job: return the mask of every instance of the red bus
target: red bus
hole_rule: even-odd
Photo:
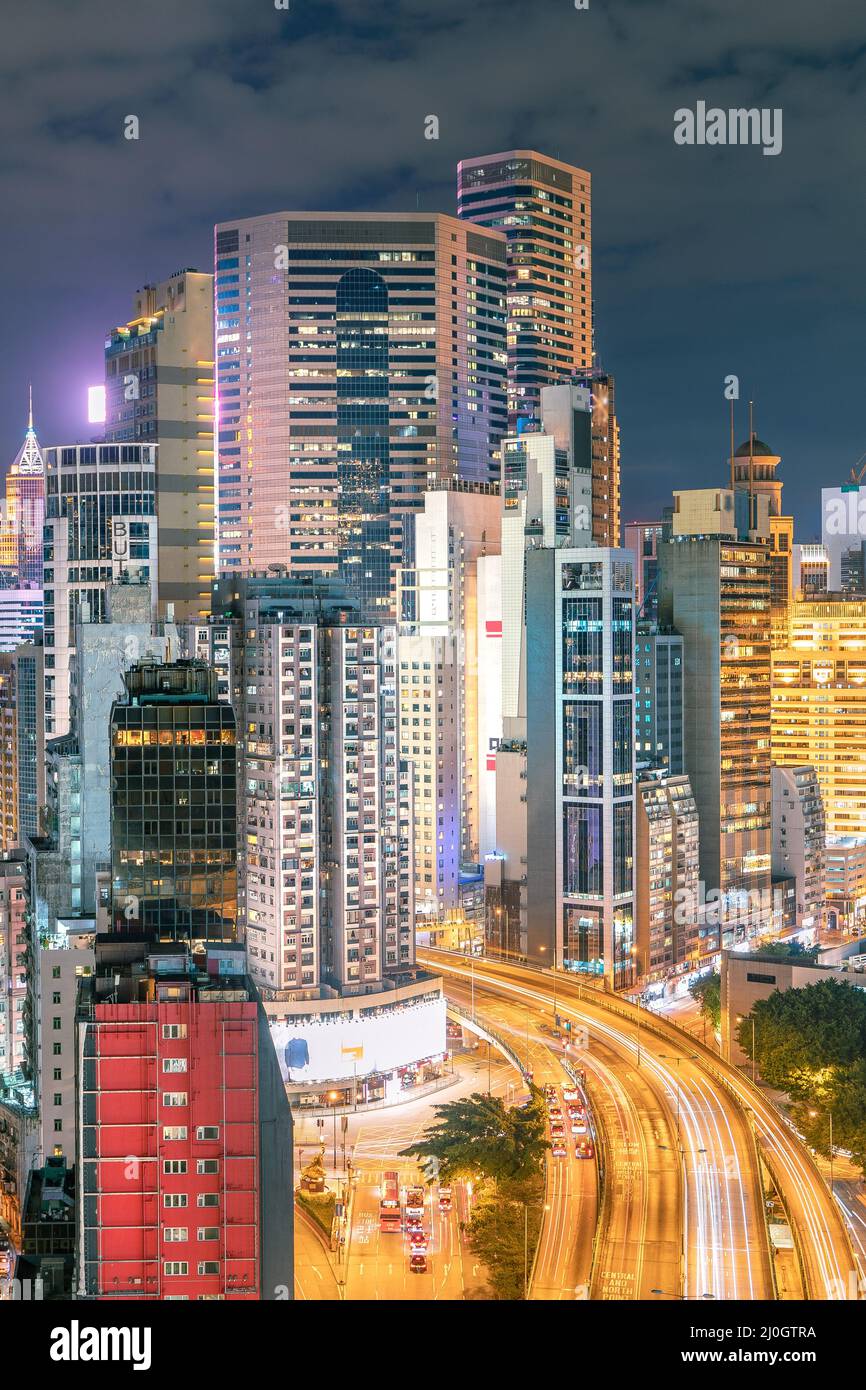
[[[400,1189],[398,1173],[394,1171],[389,1171],[384,1174],[379,1207],[380,1230],[384,1232],[389,1231],[402,1231],[402,1214],[400,1198]]]

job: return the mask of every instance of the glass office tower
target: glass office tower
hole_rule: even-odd
[[[540,415],[540,387],[567,380],[593,365],[591,242],[591,175],[586,171],[530,150],[513,150],[464,160],[458,164],[458,217],[504,233],[507,239],[508,299],[508,429],[516,432],[519,418]]]
[[[126,696],[111,707],[110,750],[112,784],[111,864],[114,933],[185,942],[233,942],[237,934],[237,808],[235,716],[230,706],[219,701],[216,672],[201,662],[140,663],[124,674]]]
[[[218,567],[220,574],[276,572],[298,577],[335,576],[349,584],[369,613],[386,618],[395,612],[401,568],[413,565],[413,518],[429,486],[459,478],[486,483],[497,478],[496,449],[505,430],[506,372],[505,238],[440,214],[282,213],[219,224],[216,230],[216,351],[218,402]]]

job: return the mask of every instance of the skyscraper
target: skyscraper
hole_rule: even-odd
[[[826,818],[817,774],[812,766],[774,766],[772,768],[773,828],[772,867],[774,876],[790,875],[796,883],[796,923],[798,927],[818,929],[823,926],[826,908]]]
[[[745,496],[741,506],[730,489],[676,492],[671,538],[659,546],[659,621],[683,635],[685,764],[698,809],[700,828],[700,868],[707,895],[720,895],[725,945],[770,927],[770,872],[771,845],[770,732],[771,559],[769,514],[765,498],[750,529],[746,525]]]
[[[698,815],[688,776],[647,773],[639,778],[636,789],[636,838],[635,853],[636,941],[640,973],[650,980],[667,978],[670,974],[689,965],[694,967],[718,948],[718,927],[701,920],[699,910],[699,881],[698,858],[699,830]]]
[[[416,516],[416,567],[413,573],[415,623],[399,636],[400,751],[414,769],[415,910],[433,918],[460,905],[461,869],[480,861],[482,828],[489,788],[485,772],[491,740],[501,736],[501,725],[492,708],[493,688],[500,689],[501,613],[487,609],[483,584],[479,584],[479,560],[500,554],[501,505],[498,488],[485,484],[457,484],[426,493],[424,511]],[[479,659],[486,645],[493,664]]]
[[[772,654],[772,749],[774,762],[784,767],[814,766],[824,803],[827,835],[860,836],[866,829],[866,751],[862,734],[866,717],[866,597],[836,593],[820,593],[801,598],[792,604],[789,646]]]
[[[635,652],[635,757],[637,765],[665,770],[671,776],[681,775],[685,771],[683,729],[683,638],[671,629],[661,629],[657,623],[639,621],[636,625]]]
[[[25,1032],[24,1011],[27,989],[26,956],[27,948],[25,915],[28,909],[28,880],[26,854],[20,848],[0,851],[0,1006],[0,1076],[7,1076],[20,1071],[25,1054]]]
[[[76,621],[83,610],[92,622],[105,619],[107,587],[120,578],[149,587],[155,617],[158,587],[156,447],[148,444],[95,444],[46,449],[45,598],[44,648],[46,734],[57,737],[70,728],[70,672]]]
[[[240,732],[240,921],[247,942],[249,974],[267,1000],[289,990],[309,999],[365,992],[406,975],[414,967],[411,768],[399,755],[397,633],[395,624],[360,622],[358,597],[337,581],[314,585],[291,577],[233,577],[215,585],[212,622],[196,630],[199,650],[227,666]]]
[[[155,481],[158,521],[158,617],[185,620],[206,614],[214,568],[214,440],[213,275],[187,269],[156,285],[147,285],[134,296],[132,320],[108,333],[105,345],[106,443],[157,444]]]
[[[0,848],[25,847],[27,837],[37,833],[45,800],[45,755],[44,722],[42,714],[43,685],[41,644],[24,643],[10,652],[0,653],[0,739]]]
[[[519,419],[539,415],[541,386],[568,380],[593,366],[593,337],[591,250],[591,176],[584,170],[530,150],[513,150],[461,160],[458,166],[458,217],[506,234],[508,251],[508,429],[515,433]]]
[[[292,1297],[292,1134],[290,1110],[259,998],[246,975],[244,947],[236,938],[236,827],[235,730],[232,709],[216,699],[216,675],[200,662],[139,663],[126,674],[126,697],[112,708],[112,930],[96,936],[95,971],[82,981],[78,1026],[79,1294],[96,1299],[287,1299]]]
[[[782,515],[782,480],[775,474],[782,457],[772,453],[769,447],[751,432],[750,439],[739,446],[734,455],[734,487],[736,492],[751,497],[753,519],[749,526],[755,526],[757,499],[766,498],[769,510],[771,585],[771,627],[773,648],[787,646],[789,613],[792,596],[793,556],[793,517]]]
[[[112,805],[111,839],[113,930],[116,936],[138,935],[152,941],[233,942],[237,937],[237,785],[235,717],[232,708],[218,699],[215,672],[201,663],[141,663],[124,673],[125,697],[113,703],[110,720]]]
[[[7,472],[5,521],[8,535],[8,560],[17,572],[18,588],[42,588],[42,532],[44,512],[45,484],[44,465],[33,424],[32,389],[29,404],[28,425],[23,444]]]
[[[531,427],[503,441],[501,495],[502,737],[495,751],[496,851],[485,862],[488,934],[492,942],[516,951],[526,944],[528,863],[526,806],[527,750],[527,661],[534,635],[527,621],[526,563],[529,551],[590,544],[592,535],[592,403],[590,390],[569,384],[541,389],[543,428]]]
[[[601,547],[529,549],[526,556],[526,625],[531,636],[527,657],[527,953],[532,962],[604,977],[611,988],[633,985],[637,972],[634,883],[635,789],[633,750],[634,708],[633,679],[634,641],[633,558],[629,552]]]
[[[485,482],[494,477],[494,451],[505,429],[505,239],[440,214],[279,213],[221,224],[216,229],[216,339],[219,411],[218,476],[219,571],[250,573],[277,566],[292,576],[335,575],[357,592],[365,611],[394,615],[400,567],[412,564],[413,529],[406,521],[422,508],[425,488],[457,477]]]

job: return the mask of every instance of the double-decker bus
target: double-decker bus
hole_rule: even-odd
[[[397,1171],[389,1171],[384,1174],[379,1207],[380,1231],[402,1231],[402,1212],[401,1208],[399,1179]]]

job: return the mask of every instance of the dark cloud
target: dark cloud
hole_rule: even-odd
[[[209,265],[213,221],[277,208],[454,208],[455,164],[460,157],[521,144],[558,154],[592,171],[597,339],[603,363],[617,373],[623,430],[625,514],[654,514],[675,486],[720,479],[728,440],[722,378],[738,373],[744,397],[755,396],[760,432],[779,453],[804,540],[817,526],[816,488],[842,478],[862,451],[864,141],[866,57],[860,0],[794,0],[756,6],[753,0],[591,0],[588,11],[576,11],[570,0],[333,0],[291,0],[288,12],[265,0],[37,0],[18,8],[0,47],[0,243],[6,275],[0,386],[0,450],[11,459],[23,428],[27,378],[32,374],[41,440],[85,436],[83,386],[100,378],[103,330],[127,316],[132,289],[184,265]],[[783,109],[784,151],[769,159],[757,148],[680,148],[673,142],[673,113],[700,100],[719,106],[771,106]],[[122,139],[127,114],[140,117],[140,141]],[[423,139],[426,114],[440,117],[440,140]]]

